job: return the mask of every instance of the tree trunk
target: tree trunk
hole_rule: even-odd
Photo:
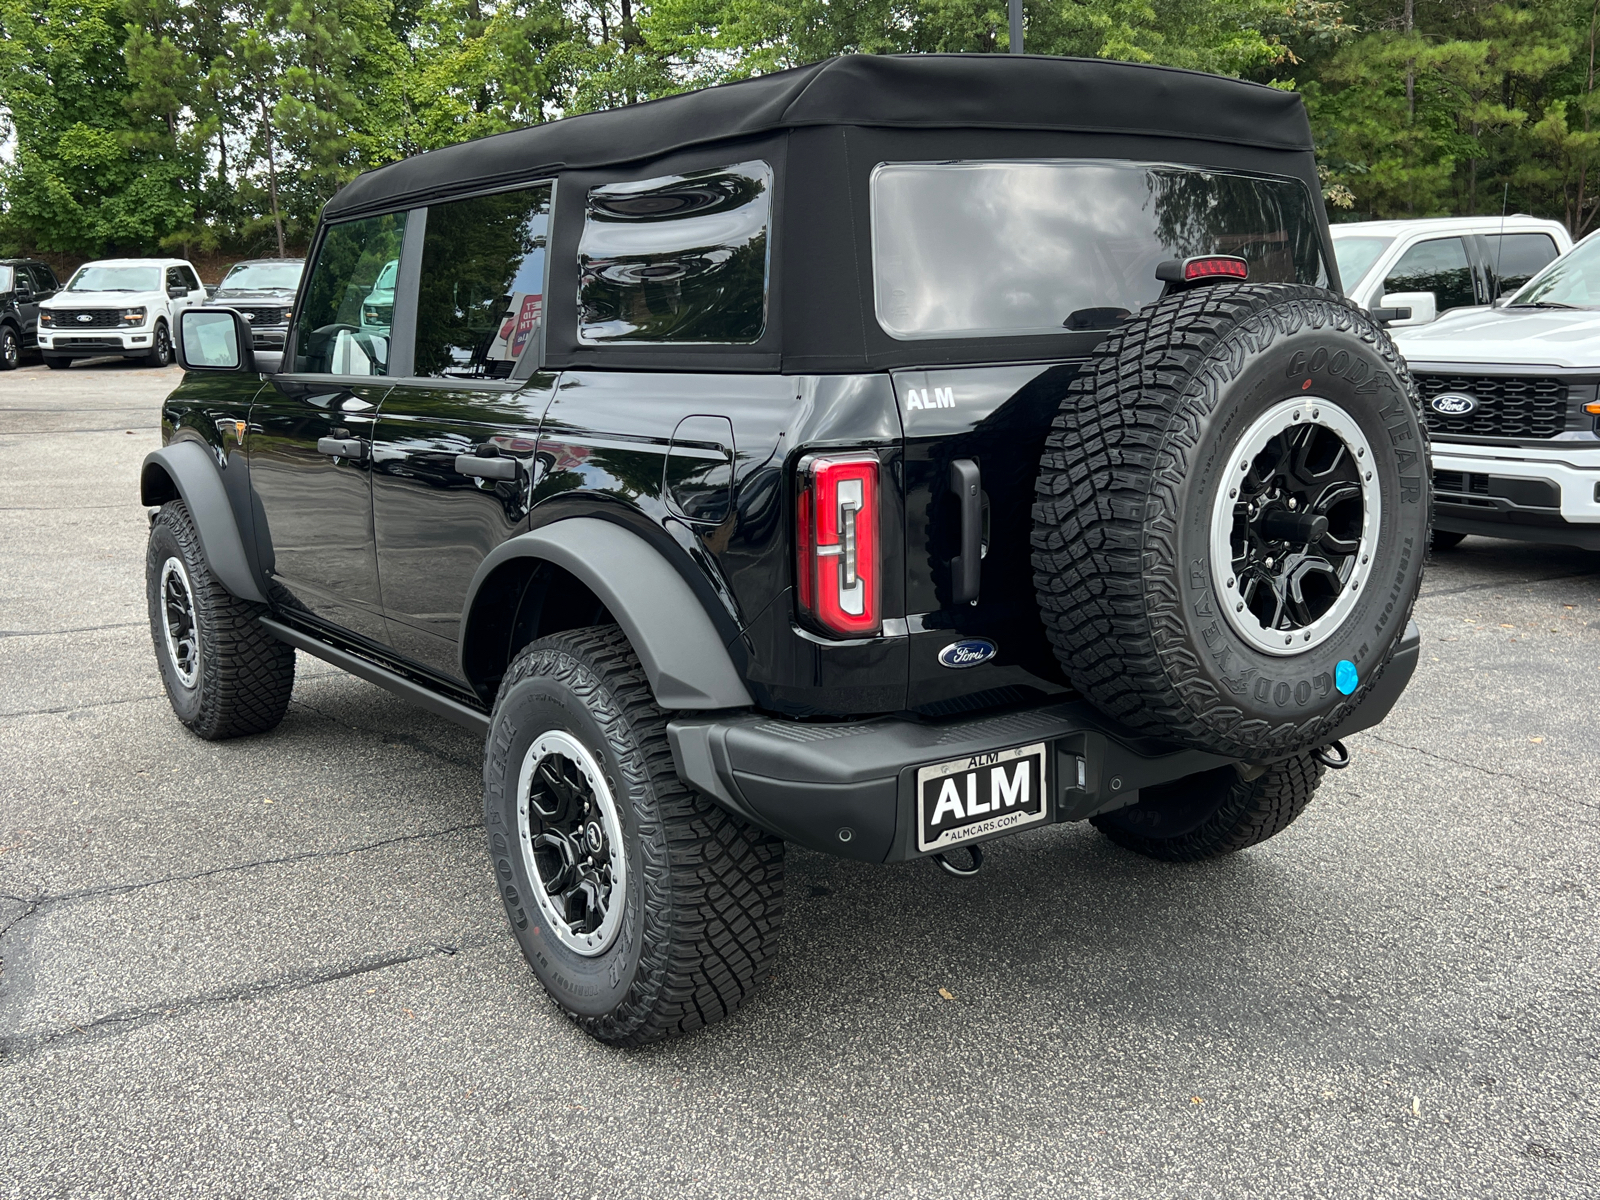
[[[282,258],[287,257],[284,230],[276,184],[275,153],[272,126],[264,94],[259,99],[264,132],[269,181],[269,193],[272,209],[277,241],[278,257]]]
[[[1575,207],[1568,224],[1574,238],[1582,237],[1594,213],[1586,217],[1584,213],[1588,162],[1586,158],[1580,161]],[[1593,96],[1595,85],[1597,27],[1600,23],[1600,0],[1596,0],[1591,13],[1588,50],[1589,54],[1585,94],[1586,101]],[[1587,102],[1584,108],[1584,130],[1587,135],[1591,129],[1591,117]],[[1593,206],[1596,211],[1600,211],[1600,203]]]

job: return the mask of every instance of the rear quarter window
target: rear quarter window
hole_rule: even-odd
[[[766,162],[754,161],[711,170],[597,187],[589,193],[579,251],[579,341],[588,344],[627,343],[754,343],[765,331],[768,289],[772,170]]]

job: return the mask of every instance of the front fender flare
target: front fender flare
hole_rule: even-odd
[[[657,703],[668,710],[703,710],[753,706],[753,702],[709,616],[687,582],[669,562],[643,538],[612,522],[592,517],[570,517],[508,540],[489,554],[477,570],[466,595],[460,639],[463,677],[467,677],[465,655],[472,631],[470,626],[478,590],[500,565],[520,556],[542,559],[569,572],[587,585],[625,632],[646,673]]]
[[[176,441],[147,455],[141,471],[141,501],[149,506],[162,502],[158,474],[164,472],[183,500],[196,527],[208,565],[228,593],[246,601],[268,603],[257,582],[213,453],[194,440]]]

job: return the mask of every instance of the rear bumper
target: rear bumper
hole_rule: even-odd
[[[879,718],[851,724],[811,725],[750,714],[680,718],[669,722],[668,731],[679,776],[732,811],[785,839],[827,853],[874,862],[917,858],[915,775],[920,766],[1042,742],[1048,746],[1051,781],[1049,822],[1077,821],[1137,802],[1139,789],[1231,763],[1230,759],[1137,736],[1100,715],[1084,701],[1072,701],[991,716],[935,724],[895,718]],[[1393,660],[1357,713],[1333,734],[1339,738],[1380,723],[1389,712],[1415,671],[1420,642],[1418,627],[1411,622]]]
[[[1525,447],[1499,448],[1434,441],[1432,451],[1435,491],[1435,526],[1443,531],[1600,549],[1600,447],[1558,446],[1549,449]]]

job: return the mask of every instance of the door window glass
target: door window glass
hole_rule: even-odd
[[[187,283],[184,279],[180,267],[169,267],[166,272],[165,279],[165,285],[168,289],[175,287],[188,289]]]
[[[751,343],[760,339],[765,328],[772,173],[768,163],[752,161],[718,169],[595,188],[589,195],[579,254],[580,340],[586,343]]]
[[[191,291],[200,289],[201,285],[195,272],[187,266],[183,266],[179,268],[180,282]]]
[[[1508,294],[1524,284],[1559,255],[1554,239],[1544,233],[1487,234],[1488,260],[1491,277],[1498,279],[1498,294]]]
[[[296,324],[293,371],[312,374],[385,375],[387,370],[397,274],[406,218],[403,212],[342,223],[329,227],[320,245]]]
[[[1461,238],[1442,238],[1421,242],[1406,251],[1384,280],[1384,293],[1431,292],[1435,295],[1436,311],[1442,313],[1454,308],[1478,304],[1467,253]]]
[[[532,188],[481,196],[430,207],[422,250],[415,348],[415,375],[427,377],[508,378],[521,355],[537,345],[543,314],[545,264],[552,191],[550,184]]]

